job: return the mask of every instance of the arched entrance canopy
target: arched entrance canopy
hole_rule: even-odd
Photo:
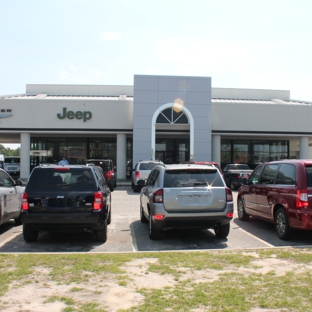
[[[182,105],[178,103],[167,103],[158,108],[155,112],[152,119],[151,143],[151,159],[155,160],[156,131],[156,124],[168,124],[175,125],[188,124],[190,128],[190,160],[194,160],[194,121],[191,112],[187,108]]]

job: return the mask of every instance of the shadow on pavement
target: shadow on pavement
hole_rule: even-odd
[[[223,239],[217,238],[211,230],[185,229],[175,229],[163,232],[162,238],[159,240],[150,240],[148,228],[148,224],[142,224],[141,221],[136,221],[131,224],[132,235],[135,237],[137,251],[147,251],[190,250],[220,249],[224,249],[228,247],[227,243],[228,239]]]
[[[274,224],[267,222],[251,217],[250,217],[249,221],[242,221],[237,218],[232,221],[243,230],[248,233],[262,240],[275,247],[279,247],[290,246],[295,247],[308,245],[312,245],[312,231],[293,231],[293,235],[290,239],[285,241],[278,238],[277,233],[276,235]]]

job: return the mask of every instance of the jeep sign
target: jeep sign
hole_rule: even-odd
[[[82,119],[85,123],[88,119],[89,121],[92,117],[92,113],[89,111],[78,111],[76,112],[72,111],[68,111],[67,113],[67,108],[65,107],[64,106],[62,116],[59,112],[57,115],[57,118],[62,119],[68,118],[69,119]]]

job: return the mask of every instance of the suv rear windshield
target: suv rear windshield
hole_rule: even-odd
[[[217,169],[204,170],[200,169],[180,169],[176,170],[169,170],[165,171],[164,182],[164,187],[201,187],[205,186],[224,187],[222,179]]]
[[[160,163],[141,163],[138,169],[139,170],[152,170],[155,166],[159,164]]]
[[[91,170],[87,169],[79,168],[73,168],[62,170],[51,168],[45,169],[34,169],[31,175],[31,178],[28,183],[27,187],[28,191],[39,191],[43,190],[50,191],[71,190],[75,190],[94,191],[94,180],[92,176]]]

